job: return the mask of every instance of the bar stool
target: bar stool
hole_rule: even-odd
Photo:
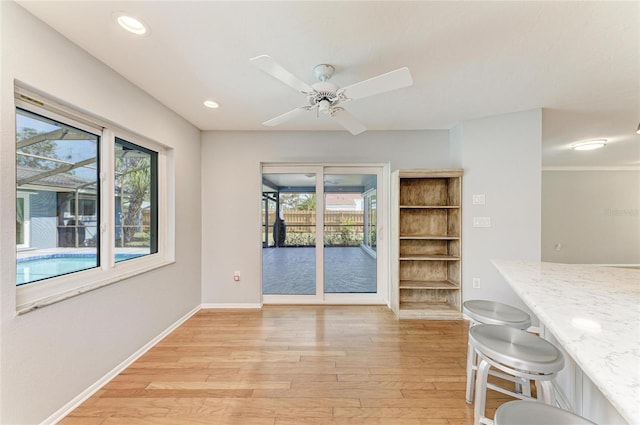
[[[508,326],[519,329],[527,329],[531,324],[531,318],[529,314],[517,308],[502,303],[485,300],[470,300],[464,302],[462,307],[463,311],[471,320],[470,326],[474,326],[478,324],[488,324]],[[476,369],[477,371],[477,361],[475,351],[469,342],[468,346],[466,372],[467,376],[466,391],[466,400],[469,404],[473,403],[473,397]],[[501,374],[493,373],[492,374],[503,378],[510,379]],[[523,388],[527,392],[528,390],[526,383]],[[518,385],[521,383],[516,381]]]
[[[598,425],[593,422],[582,417],[556,407],[534,401],[519,401],[508,402],[502,405],[497,409],[494,420],[494,425],[537,425],[542,424],[565,425]]]
[[[487,382],[489,369],[493,367],[509,375],[528,381],[535,381],[538,399],[548,404],[552,402],[553,391],[550,382],[564,366],[564,359],[562,354],[554,345],[539,337],[525,331],[505,326],[481,324],[473,327],[469,330],[469,340],[478,355],[480,362],[477,368],[474,414],[474,425],[483,423],[491,425],[492,421],[485,417],[486,393],[489,388],[522,400],[531,399],[530,395],[517,393]]]

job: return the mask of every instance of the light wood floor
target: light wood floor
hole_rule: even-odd
[[[59,423],[63,425],[163,424],[318,425],[447,425],[473,424],[473,408],[465,403],[465,363],[468,323],[463,321],[398,321],[387,307],[326,306],[288,307],[266,307],[261,310],[201,310]],[[508,398],[491,390],[488,405],[491,418],[494,409]]]

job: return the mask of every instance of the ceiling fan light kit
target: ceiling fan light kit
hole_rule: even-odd
[[[267,126],[275,126],[290,120],[306,112],[316,110],[317,116],[326,115],[334,119],[343,127],[354,135],[359,134],[366,131],[366,127],[340,105],[349,101],[366,97],[409,86],[414,83],[408,68],[401,68],[342,88],[329,81],[335,72],[335,67],[329,64],[320,64],[315,66],[313,70],[315,76],[319,81],[310,85],[299,79],[267,55],[262,55],[249,60],[259,69],[298,91],[307,97],[309,105],[300,107],[262,123]]]
[[[318,103],[318,111],[326,115],[329,114],[330,114],[331,102],[328,100],[324,99],[319,102]]]

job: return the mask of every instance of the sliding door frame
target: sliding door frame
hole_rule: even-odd
[[[315,250],[316,268],[315,273],[316,295],[262,295],[262,304],[332,304],[353,305],[358,304],[389,305],[389,261],[388,257],[389,199],[390,164],[357,164],[305,163],[261,163],[260,177],[266,173],[282,173],[297,174],[314,173],[316,177],[316,245]],[[377,174],[377,248],[376,258],[377,293],[324,293],[324,174]],[[261,254],[260,272],[262,289],[262,256]],[[257,242],[262,246],[262,231]]]

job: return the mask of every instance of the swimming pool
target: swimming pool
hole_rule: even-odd
[[[16,281],[17,286],[28,283],[52,277],[75,272],[96,267],[98,266],[97,254],[77,254],[63,253],[61,254],[53,254],[39,255],[23,258],[17,260]],[[136,258],[145,254],[116,254],[115,262]]]

